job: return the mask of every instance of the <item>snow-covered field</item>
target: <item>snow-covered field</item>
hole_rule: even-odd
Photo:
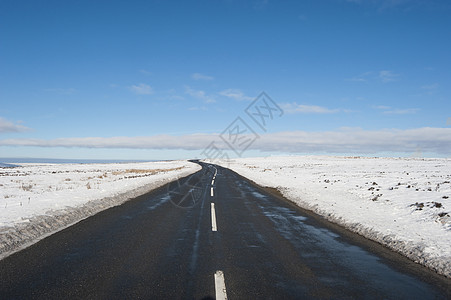
[[[0,168],[0,258],[15,250],[100,211],[113,206],[118,205],[129,199],[145,193],[178,178],[186,176],[202,168],[199,165],[185,161],[166,161],[162,162],[134,163],[100,164],[22,164],[15,168]]]
[[[261,185],[276,188],[286,197],[302,207],[313,211],[334,222],[403,254],[415,261],[429,267],[446,276],[451,278],[451,159],[391,158],[338,157],[324,156],[291,156],[289,157],[245,158],[231,160],[221,164]]]

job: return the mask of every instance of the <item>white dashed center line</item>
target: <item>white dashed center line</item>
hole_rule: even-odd
[[[214,180],[215,182],[214,178],[211,183],[211,185],[214,185]]]
[[[216,218],[215,209],[214,203],[211,203],[211,217],[212,227],[212,231],[216,232],[217,230]]]
[[[225,286],[224,273],[221,271],[216,271],[215,276],[215,289],[216,299],[219,300],[219,299],[223,300],[227,299],[226,287]]]
[[[212,186],[211,188],[211,197],[215,196],[214,195],[214,190]]]

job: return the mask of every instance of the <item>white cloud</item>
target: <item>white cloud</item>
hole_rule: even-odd
[[[227,89],[220,92],[218,93],[222,96],[230,98],[235,100],[244,101],[250,101],[255,99],[252,97],[246,96],[241,90],[237,89]]]
[[[201,90],[195,90],[188,86],[185,86],[185,93],[191,96],[192,97],[199,99],[205,102],[206,103],[215,103],[216,101],[213,96],[207,95],[207,93],[205,91]]]
[[[93,148],[117,148],[140,149],[186,149],[190,150],[195,149],[202,149],[208,145],[215,136],[203,134],[195,134],[191,135],[180,136],[166,135],[162,135],[143,137],[93,137],[71,138],[61,138],[48,140],[40,139],[10,139],[0,140],[0,146],[25,146],[48,147],[70,147]]]
[[[153,88],[147,84],[141,83],[137,85],[132,85],[130,88],[131,91],[139,95],[148,95],[153,94]]]
[[[313,105],[308,105],[298,104],[295,102],[291,103],[283,103],[280,105],[284,112],[289,113],[287,114],[305,113],[326,114],[337,113],[345,110],[335,109],[330,109],[325,107]]]
[[[360,77],[354,77],[352,78],[345,79],[348,81],[361,82],[366,82],[367,80],[366,78]]]
[[[389,70],[381,70],[383,71],[379,71],[379,78],[384,82],[390,82],[395,81],[398,79],[399,75]]]
[[[383,112],[386,114],[400,114],[398,115],[407,114],[414,114],[418,112],[420,110],[417,108],[409,108],[405,109],[393,109],[385,111]]]
[[[385,83],[395,81],[399,78],[400,75],[393,72],[394,71],[386,70],[380,70],[382,71],[374,72],[371,71],[363,73],[354,77],[345,79],[346,81],[363,82],[374,81],[372,80],[378,79]]]
[[[372,107],[375,109],[385,110],[389,110],[392,108],[389,106],[381,105],[377,105]]]
[[[207,107],[203,106],[199,107],[192,107],[188,108],[188,110],[193,111],[207,111],[208,109]]]
[[[251,149],[269,152],[312,153],[347,153],[364,154],[393,152],[394,153],[412,153],[421,149],[423,153],[433,153],[443,155],[451,155],[451,128],[430,128],[426,127],[406,130],[394,129],[373,130],[373,131],[356,128],[346,128],[330,131],[311,132],[299,131],[281,132],[261,135],[259,139],[252,145]],[[50,140],[34,139],[8,139],[0,140],[0,146],[26,146],[49,147],[115,148],[142,149],[174,149],[197,150],[201,151],[213,141],[219,149],[228,150],[228,146],[219,139],[217,134],[194,134],[181,136],[165,135],[142,137],[112,137],[108,138],[98,137],[72,138],[63,138]]]
[[[15,124],[12,122],[0,117],[0,133],[7,133],[18,132],[22,132],[30,130],[30,129],[26,127],[19,124]]]
[[[195,80],[202,80],[209,81],[214,80],[214,77],[206,75],[199,73],[193,73],[192,75],[191,73],[191,78]]]
[[[451,128],[421,128],[406,130],[395,129],[375,130],[372,131],[356,128],[352,129],[343,129],[332,131],[310,132],[299,131],[291,132],[285,132],[263,135],[255,144],[254,148],[264,151],[277,151],[299,153],[354,153],[359,154],[382,153],[392,152],[395,153],[412,153],[421,148],[424,153],[428,152],[443,155],[451,155]]]
[[[420,110],[417,108],[407,108],[401,109],[397,108],[393,108],[389,106],[381,105],[377,105],[379,106],[373,106],[374,109],[383,110],[383,113],[386,114],[400,114],[398,115],[405,114],[413,114],[418,112]]]

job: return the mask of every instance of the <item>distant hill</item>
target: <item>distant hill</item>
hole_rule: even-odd
[[[18,167],[17,165],[2,163],[0,163],[0,168],[9,168]]]

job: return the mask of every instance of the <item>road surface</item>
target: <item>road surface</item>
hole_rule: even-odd
[[[382,247],[328,223],[317,216],[304,212],[272,191],[262,189],[228,169],[201,163],[203,169],[195,174],[84,220],[0,261],[0,299],[245,299],[451,299],[451,281],[435,274]]]

